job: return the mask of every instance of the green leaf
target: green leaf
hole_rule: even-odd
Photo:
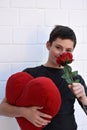
[[[67,76],[65,73],[64,75],[63,73],[62,78],[65,79],[68,84],[71,84],[73,82],[68,73]]]
[[[72,73],[72,69],[69,65],[65,65],[64,68],[64,74],[62,76],[63,80],[64,78],[68,84],[70,84],[74,82],[77,82],[78,84],[79,80],[77,78],[75,81],[72,79],[78,75],[78,71],[73,71]]]
[[[66,81],[68,84],[72,84],[73,83],[71,79],[69,78],[70,79],[66,79]]]
[[[64,68],[64,73],[71,72],[72,72],[72,69],[69,65],[65,65]]]
[[[66,74],[64,74],[63,73],[62,78],[66,79]]]
[[[78,75],[78,71],[74,71],[73,73],[72,71],[72,77],[76,77]]]
[[[79,83],[79,79],[77,79],[73,82],[78,83]]]

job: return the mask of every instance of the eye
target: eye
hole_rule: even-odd
[[[66,52],[72,52],[74,50],[71,49],[67,49]]]
[[[61,48],[57,46],[56,48],[59,48],[57,49]]]
[[[57,49],[63,49],[59,46],[56,46]]]

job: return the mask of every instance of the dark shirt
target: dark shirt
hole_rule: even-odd
[[[74,117],[74,107],[75,97],[71,91],[67,86],[68,85],[64,79],[62,78],[61,77],[63,73],[63,69],[52,68],[50,67],[46,67],[42,65],[34,68],[28,68],[23,71],[26,72],[32,75],[34,78],[44,76],[44,77],[48,77],[53,80],[54,84],[55,83],[59,90],[61,94],[62,102],[62,104],[60,110],[56,116],[52,119],[51,123],[50,123],[44,128],[42,129],[45,130],[75,130],[77,129],[77,125]],[[84,81],[82,77],[79,75],[75,78],[79,78],[81,85],[82,83],[86,91],[86,86]],[[81,106],[83,105],[79,102]]]

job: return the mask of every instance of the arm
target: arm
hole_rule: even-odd
[[[33,124],[38,127],[41,127],[42,125],[46,125],[51,121],[49,121],[45,119],[42,118],[44,117],[45,118],[49,118],[50,120],[51,116],[43,113],[37,110],[43,109],[40,107],[19,107],[13,106],[7,103],[7,102],[6,98],[4,98],[0,105],[0,114],[1,116],[16,117],[24,117],[25,118]]]
[[[86,93],[87,95],[86,91],[87,93],[87,88],[84,84],[84,86],[80,83],[74,83],[71,85],[69,85],[69,87],[76,97],[79,103],[87,115],[87,98]]]
[[[19,108],[18,107],[10,105],[9,103],[8,105],[6,98],[4,98],[0,105],[0,115],[4,116],[13,117],[21,117],[22,116],[21,113],[22,108],[17,109]]]

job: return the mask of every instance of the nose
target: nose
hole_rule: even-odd
[[[63,48],[62,53],[65,53],[66,51],[66,49],[64,49]]]
[[[63,55],[61,54],[66,52],[67,51],[63,49],[64,50],[61,50],[59,55]]]

